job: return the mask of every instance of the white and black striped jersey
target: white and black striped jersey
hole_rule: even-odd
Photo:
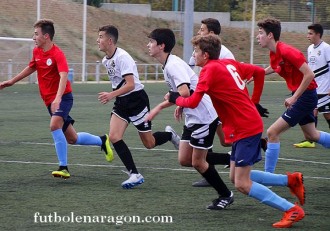
[[[316,46],[312,43],[308,48],[307,53],[308,51],[308,64],[313,71],[315,75],[315,81],[316,81],[318,85],[317,90],[317,94],[329,94],[330,90],[330,69],[329,71],[330,63],[330,45],[323,41],[321,43]]]
[[[130,94],[132,92],[138,91],[143,89],[145,87],[144,86],[139,79],[139,76],[136,64],[132,57],[124,50],[118,47],[117,47],[112,57],[109,57],[105,56],[102,61],[102,64],[106,67],[109,79],[112,83],[112,87],[114,91],[115,90],[119,88],[125,84],[125,80],[124,77],[128,75],[133,75],[134,77],[135,88],[132,91],[122,95],[119,97]]]
[[[196,86],[198,82],[198,77],[194,71],[190,68],[188,64],[183,61],[182,59],[175,55],[169,54],[163,69],[165,81],[166,81],[171,91],[178,92],[178,87],[184,84],[187,84],[191,90],[195,90]],[[183,111],[185,115],[185,124],[188,128],[194,124],[210,124],[218,117],[211,100],[209,96],[205,94],[203,98],[197,107],[193,109],[188,108],[184,108]]]

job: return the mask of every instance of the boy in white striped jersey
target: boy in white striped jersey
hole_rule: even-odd
[[[317,123],[317,117],[318,113],[324,114],[323,115],[330,127],[330,64],[330,45],[322,40],[323,33],[323,29],[322,25],[318,24],[312,24],[308,26],[308,31],[307,38],[311,44],[308,48],[307,52],[308,58],[308,65],[313,71],[315,75],[315,80],[318,86],[317,89],[318,102],[317,107],[314,112],[316,119],[316,125]],[[315,142],[305,140],[299,143],[293,145],[296,147],[303,148],[311,148],[315,147]]]

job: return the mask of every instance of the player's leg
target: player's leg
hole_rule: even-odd
[[[207,209],[212,210],[221,210],[226,208],[232,204],[234,200],[233,194],[228,188],[224,182],[221,178],[217,171],[214,167],[214,165],[211,165],[206,162],[207,149],[203,149],[195,148],[193,150],[192,161],[192,165],[217,192],[219,197],[215,199],[211,204],[207,206]]]
[[[330,148],[330,133],[319,131],[315,128],[315,124],[314,123],[311,123],[301,126],[301,128],[307,140],[313,141],[318,143],[325,147],[326,148]]]
[[[273,227],[280,228],[284,228],[291,227],[293,223],[294,223],[302,219],[305,215],[303,209],[298,206],[293,204],[285,199],[279,196],[275,193],[265,186],[256,182],[252,181],[250,177],[252,168],[254,164],[261,160],[260,144],[260,140],[261,134],[257,135],[240,140],[234,143],[232,156],[231,160],[235,161],[235,173],[230,176],[234,176],[235,188],[239,191],[251,197],[256,199],[262,203],[277,209],[285,212],[283,217],[281,221],[273,224]]]
[[[67,155],[67,142],[64,133],[62,129],[64,122],[62,117],[60,116],[54,115],[51,117],[50,126],[51,132],[54,142],[56,152],[59,163],[59,167],[58,170],[52,172],[53,177],[58,177],[69,178],[70,176],[67,165],[68,165],[67,160],[68,160]]]
[[[280,134],[284,132],[290,128],[289,124],[281,117],[271,125],[267,130],[268,143],[267,144],[267,149],[265,153],[265,171],[273,173],[275,170],[277,162],[279,157],[280,149]]]
[[[68,165],[67,160],[68,160],[67,155],[67,142],[64,133],[67,129],[67,125],[74,122],[69,115],[71,109],[73,104],[73,97],[71,93],[62,96],[62,99],[58,109],[54,112],[51,111],[51,104],[47,108],[50,115],[51,115],[50,126],[51,133],[54,141],[56,153],[59,161],[59,167],[57,171],[53,171],[52,174],[55,177],[69,178],[70,176],[67,165]]]
[[[173,133],[164,131],[165,132],[158,131],[154,133],[151,132],[153,131],[148,131],[144,132],[139,132],[139,135],[141,140],[143,144],[147,149],[151,149],[155,147],[163,144],[169,141],[171,141],[172,137],[172,134]]]
[[[219,153],[215,152],[214,153],[212,149],[210,149],[207,154],[206,161],[211,165],[225,165],[225,168],[229,167],[230,163],[230,155],[231,151],[230,151],[226,153]],[[226,143],[221,121],[217,118],[217,125],[216,133],[222,146],[227,147],[231,146],[233,144],[229,143]],[[204,177],[191,185],[194,187],[209,187],[211,186]]]
[[[144,179],[142,175],[138,172],[132,155],[127,145],[123,140],[123,136],[128,126],[128,121],[119,116],[115,113],[113,113],[110,120],[109,138],[112,144],[118,155],[128,171],[129,179],[122,183],[122,187],[128,189],[136,186],[143,183]]]
[[[299,199],[299,203],[304,206],[305,200],[305,190],[303,182],[303,177],[302,173],[298,172],[290,173],[289,171],[286,175],[280,174],[275,174],[267,172],[256,170],[252,170],[250,176],[251,180],[266,186],[285,186],[289,188],[291,193],[297,197]]]
[[[98,136],[85,132],[78,132],[78,134],[71,123],[67,126],[67,128],[64,134],[65,134],[66,139],[69,144],[86,145],[91,145],[100,146],[102,151],[104,151],[105,155],[107,161],[110,162],[114,159],[113,152],[111,148],[109,139],[107,134],[102,136]]]
[[[330,112],[327,113],[323,113],[323,115],[328,124],[330,130]]]

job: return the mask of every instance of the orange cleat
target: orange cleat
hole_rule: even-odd
[[[289,173],[289,172],[287,173],[288,179],[288,187],[290,188],[290,192],[298,198],[301,205],[304,205],[305,203],[305,188],[303,182],[303,174],[299,172]]]
[[[279,222],[274,223],[273,226],[275,228],[290,228],[293,224],[294,223],[299,221],[304,218],[305,214],[304,210],[300,207],[297,205],[285,212],[282,218]]]

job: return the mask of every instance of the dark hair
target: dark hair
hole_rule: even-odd
[[[281,29],[281,24],[280,20],[273,18],[268,18],[263,20],[262,20],[257,23],[257,26],[260,28],[264,29],[267,35],[270,33],[272,33],[275,40],[276,41],[278,41],[280,39]]]
[[[111,25],[108,25],[100,27],[98,31],[101,32],[99,31],[103,31],[109,36],[110,36],[115,44],[117,43],[119,35],[118,30],[115,26]]]
[[[48,35],[49,33],[50,40],[53,40],[54,34],[55,36],[54,22],[50,19],[40,19],[34,23],[34,28],[41,28],[41,31],[43,35],[47,33]]]
[[[219,57],[221,49],[221,41],[218,35],[209,34],[204,36],[198,35],[193,37],[191,41],[191,42],[193,46],[197,46],[201,49],[203,53],[207,52],[209,54],[209,58],[210,60],[214,60],[219,59]]]
[[[312,30],[316,33],[319,33],[320,34],[320,38],[322,38],[323,34],[323,28],[321,24],[312,24],[308,26],[308,29]]]
[[[169,53],[171,52],[174,47],[176,42],[174,33],[171,29],[163,28],[158,28],[154,30],[148,35],[148,38],[154,39],[157,43],[157,45],[165,44],[164,52]]]
[[[215,35],[220,35],[221,31],[221,27],[220,23],[217,19],[211,18],[206,18],[201,21],[202,24],[205,24],[208,29],[208,31],[213,31]]]

